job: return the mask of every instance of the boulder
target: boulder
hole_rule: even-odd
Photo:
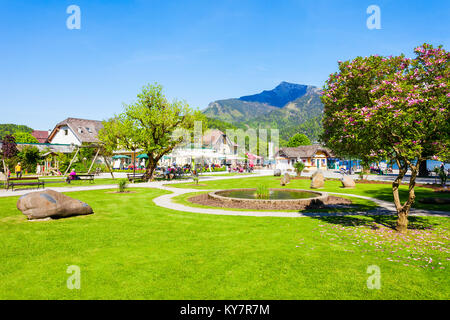
[[[354,188],[356,185],[354,180],[349,176],[344,176],[341,180],[341,182],[344,188]]]
[[[290,177],[289,173],[285,173],[284,176],[284,177],[286,184],[290,182]]]
[[[315,189],[323,188],[325,179],[322,171],[321,170],[317,170],[311,177],[311,183],[310,188]]]
[[[275,169],[274,172],[274,176],[281,176],[281,170],[279,169]]]
[[[79,200],[74,199],[63,194],[52,190],[46,190],[44,191],[28,193],[19,198],[17,204],[17,208],[30,220],[36,219],[55,218],[67,217],[77,215],[81,215],[92,214],[93,212],[92,208],[87,204]]]

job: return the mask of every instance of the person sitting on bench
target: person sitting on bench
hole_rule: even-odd
[[[75,169],[72,169],[71,173],[69,175],[66,180],[66,182],[70,184],[71,181],[74,180],[80,180],[80,179],[77,175]]]

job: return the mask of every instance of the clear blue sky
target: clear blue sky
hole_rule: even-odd
[[[448,51],[450,42],[450,1],[358,0],[313,1],[273,0],[131,1],[65,0],[43,1],[0,0],[0,36],[1,40],[0,61],[0,123],[26,124],[36,129],[48,130],[68,116],[102,120],[122,111],[122,103],[131,103],[143,84],[157,82],[164,86],[167,97],[184,99],[193,107],[204,109],[211,101],[251,94],[275,87],[281,81],[322,86],[328,75],[336,70],[338,60],[374,54],[387,55],[405,54],[411,56],[414,47],[423,43],[442,44]],[[370,30],[366,27],[367,7],[373,3],[381,8],[381,30]],[[66,29],[67,8],[71,3],[81,7],[81,30]]]

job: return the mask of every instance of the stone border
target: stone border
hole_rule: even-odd
[[[237,198],[221,196],[219,193],[223,192],[232,191],[239,191],[256,190],[256,188],[239,188],[237,189],[225,189],[213,191],[208,193],[208,197],[224,202],[247,203],[272,204],[285,203],[307,205],[313,204],[311,203],[324,202],[328,197],[328,193],[324,192],[312,191],[308,190],[296,189],[271,188],[268,190],[279,190],[297,192],[306,192],[316,194],[319,196],[314,197],[298,199],[249,199]]]

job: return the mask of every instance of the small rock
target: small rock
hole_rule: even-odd
[[[274,172],[274,176],[281,176],[281,170],[279,169],[275,169]]]
[[[315,189],[323,188],[325,179],[322,171],[321,170],[317,170],[311,177],[311,183],[310,188]]]
[[[341,182],[344,188],[354,188],[356,185],[354,180],[349,176],[344,176],[341,180]]]

